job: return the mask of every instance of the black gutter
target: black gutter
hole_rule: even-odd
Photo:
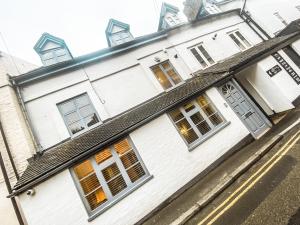
[[[12,192],[12,188],[10,184],[9,178],[5,167],[4,161],[0,150],[0,165],[1,169],[4,179],[8,193],[11,194]],[[25,224],[22,217],[16,201],[15,197],[10,197],[15,213],[19,223],[19,225],[25,225]],[[1,123],[1,120],[0,123],[1,133],[4,141],[5,147],[8,146],[7,143],[5,136],[2,135],[5,133],[2,133],[3,131]],[[5,149],[7,150],[8,153],[9,151],[9,149]],[[12,165],[14,165],[13,163]],[[14,166],[13,167],[14,169]]]

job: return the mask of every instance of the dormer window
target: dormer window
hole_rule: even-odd
[[[130,27],[129,25],[113,19],[110,19],[106,30],[106,34],[108,45],[111,47],[128,42],[134,39],[131,33],[130,32]]]
[[[72,56],[64,41],[64,40],[61,39],[57,37],[51,35],[47,33],[44,33],[34,47],[35,50],[39,55],[44,66],[52,65],[60,62],[67,61],[72,59]]]
[[[160,15],[160,19],[159,24],[158,31],[172,27],[182,23],[181,19],[178,16],[179,9],[176,7],[166,3],[163,3],[162,6]]]

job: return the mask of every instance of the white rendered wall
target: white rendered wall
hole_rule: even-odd
[[[71,137],[57,107],[58,103],[83,93],[87,92],[101,120],[103,121],[127,110],[165,91],[155,77],[150,67],[158,63],[154,58],[158,58],[162,61],[169,60],[183,80],[191,78],[191,73],[201,69],[199,62],[195,60],[188,47],[198,43],[203,42],[208,51],[216,62],[239,52],[238,48],[228,36],[228,32],[239,29],[241,32],[253,45],[261,41],[259,37],[246,25],[239,16],[234,14],[225,15],[218,19],[211,19],[192,26],[187,26],[170,33],[168,38],[164,38],[160,40],[123,53],[118,53],[113,56],[75,70],[56,75],[43,80],[39,80],[23,87],[22,94],[34,129],[37,134],[43,148],[46,149]],[[212,40],[212,37],[217,34],[216,40]]]
[[[285,26],[279,19],[274,16],[274,13],[278,12],[283,19],[288,23],[300,18],[300,11],[295,7],[300,5],[300,0],[247,0],[245,10],[250,12],[251,17],[272,37],[274,37],[276,32],[282,30]],[[240,8],[243,6],[242,1],[237,0],[224,4],[220,4],[219,7],[222,11],[226,11],[231,9]]]
[[[271,55],[253,66],[243,71],[237,75],[237,77],[252,96],[255,97],[258,92],[260,98],[264,101],[264,103],[261,103],[259,98],[255,98],[265,110],[269,114],[271,114],[269,110],[273,110],[276,112],[280,112],[288,110],[294,108],[292,103],[300,94],[300,87],[290,76],[279,64]],[[265,72],[268,70],[275,66],[275,65],[279,65],[282,69],[280,72],[272,77],[271,77]],[[296,65],[290,60],[281,49],[278,53],[289,63],[298,74],[300,74],[300,72]],[[257,92],[255,93],[249,88],[249,84]],[[267,106],[263,105],[266,104]]]
[[[89,223],[88,216],[71,177],[70,172],[66,170],[35,187],[36,192],[35,196],[30,197],[24,194],[20,195],[20,202],[28,221],[29,225],[97,225],[103,224],[108,225],[126,225],[133,224],[143,217],[211,164],[225,153],[243,138],[249,134],[249,132],[231,109],[230,107],[225,107],[225,101],[216,88],[212,88],[206,92],[215,105],[230,124],[190,152],[186,145],[167,115],[163,115],[131,133],[130,136],[140,155],[143,161],[153,178],[142,186]]]

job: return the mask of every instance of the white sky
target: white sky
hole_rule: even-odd
[[[160,10],[162,2],[161,0],[77,0],[53,0],[49,1],[43,0],[0,0],[0,31],[6,43],[11,54],[35,64],[41,65],[40,59],[33,49],[33,47],[43,32],[47,32],[65,40],[65,41],[74,57],[91,52],[107,47],[105,35],[105,30],[109,19],[113,18],[131,25],[131,32],[135,37],[154,32],[157,30]],[[183,10],[183,0],[167,0],[167,2],[178,7]],[[0,51],[7,51],[7,50],[0,35]],[[155,10],[155,2],[157,7]]]

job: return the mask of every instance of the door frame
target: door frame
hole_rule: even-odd
[[[272,123],[270,122],[268,118],[255,103],[248,95],[234,78],[233,78],[229,80],[228,80],[224,83],[218,87],[218,90],[229,106],[237,116],[242,122],[248,130],[252,135],[253,137],[257,139],[258,138],[266,132],[264,132],[257,136],[249,129],[247,123],[236,113],[234,111],[231,107],[230,103],[228,101],[222,93],[221,88],[224,85],[229,82],[232,82],[235,87],[249,103],[253,108],[253,109],[262,119],[265,123],[267,127],[271,128],[272,127]]]

